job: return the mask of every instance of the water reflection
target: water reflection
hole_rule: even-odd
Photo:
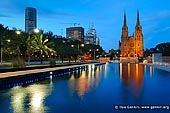
[[[150,77],[152,77],[153,73],[153,67],[151,66],[149,67],[150,73]]]
[[[128,88],[128,90],[132,91],[134,95],[138,96],[141,92],[142,84],[143,86],[144,70],[144,66],[142,64],[138,64],[122,63],[124,64],[120,63],[120,80],[121,80],[123,85]]]
[[[44,112],[48,109],[47,108],[44,104],[45,98],[50,94],[51,90],[50,88],[46,88],[49,86],[45,85],[35,84],[33,85],[31,85],[25,88],[26,87],[15,87],[11,89],[10,93],[12,94],[11,99],[11,106],[14,113],[18,113],[27,112],[29,111],[31,113],[36,113],[34,112],[39,113],[37,112],[42,113]]]
[[[83,97],[85,94],[86,93],[97,87],[99,83],[101,76],[100,76],[101,74],[102,66],[98,66],[98,67],[91,66],[88,70],[85,71],[85,70],[80,73],[76,73],[72,74],[68,82],[70,83],[68,84],[69,86],[71,96],[72,95],[76,93],[79,97]],[[76,76],[80,76],[78,78],[74,77]]]

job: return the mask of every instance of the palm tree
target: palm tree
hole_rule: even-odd
[[[36,50],[34,51],[40,53],[40,60],[42,65],[43,59],[43,55],[49,55],[49,53],[53,53],[56,54],[56,53],[53,49],[49,48],[50,47],[48,46],[53,44],[53,42],[48,42],[48,38],[47,37],[43,37],[43,34],[38,35],[40,34],[36,35],[34,35],[33,39],[34,38],[31,45],[32,45],[32,49]]]

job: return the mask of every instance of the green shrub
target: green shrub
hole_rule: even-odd
[[[52,66],[56,65],[56,60],[52,58],[49,58],[48,60],[50,65]]]
[[[25,67],[25,61],[23,59],[19,58],[20,59],[13,59],[12,62],[12,66],[15,67],[21,68]]]

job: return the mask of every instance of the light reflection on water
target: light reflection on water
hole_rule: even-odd
[[[114,113],[113,108],[112,110],[113,105],[122,104],[127,104],[138,105],[142,104],[146,105],[151,103],[152,104],[157,105],[158,103],[166,105],[170,101],[169,97],[163,94],[170,95],[169,89],[170,85],[169,83],[170,79],[169,73],[156,69],[151,66],[148,66],[140,64],[117,64],[109,63],[102,66],[95,67],[93,66],[89,66],[90,69],[79,72],[71,73],[63,77],[55,78],[50,77],[50,79],[27,86],[23,87],[15,87],[5,91],[0,92],[0,112],[5,113],[53,113],[57,112],[62,113],[70,113],[70,111],[76,113],[85,113],[93,111],[99,113]]]
[[[77,93],[78,96],[82,98],[84,97],[82,96],[86,95],[84,94],[92,90],[98,86],[101,76],[100,78],[101,71],[99,70],[102,70],[102,66],[100,66],[96,68],[92,65],[92,66],[93,67],[89,66],[89,69],[85,71],[82,71],[80,74],[80,77],[79,78],[75,78],[75,74],[79,74],[79,73],[72,74],[68,82],[68,86],[70,91],[70,94],[73,95],[75,93]]]
[[[44,85],[36,84],[32,85],[31,85],[27,87],[15,87],[10,90],[11,96],[11,105],[13,113],[18,113],[27,112],[29,111],[31,113],[42,113],[47,110],[47,106],[44,105],[44,101],[47,96],[50,95],[51,91],[52,90],[48,88]]]
[[[123,85],[131,90],[134,95],[137,96],[141,94],[141,89],[143,84],[144,70],[144,65],[140,64],[129,64],[131,63],[123,64],[121,62],[120,67],[120,80],[121,80]]]

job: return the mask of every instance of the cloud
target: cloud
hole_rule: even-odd
[[[149,44],[152,40],[154,38],[151,37],[147,37],[149,38],[144,38],[144,43],[145,45]]]
[[[51,9],[42,7],[38,7],[37,10],[38,13],[43,16],[50,16],[54,17],[59,16],[75,16],[75,14],[65,12],[58,10]]]
[[[2,14],[0,14],[0,18],[10,18],[13,17],[8,15]]]
[[[170,10],[161,10],[161,11],[151,14],[151,16],[150,17],[142,18],[141,21],[144,22],[149,22],[162,19],[167,18],[169,18],[170,16]]]
[[[165,31],[170,29],[170,26],[168,26],[154,31],[156,33]]]
[[[160,18],[163,18],[170,17],[170,10],[164,10],[159,12],[158,12],[157,16]]]

